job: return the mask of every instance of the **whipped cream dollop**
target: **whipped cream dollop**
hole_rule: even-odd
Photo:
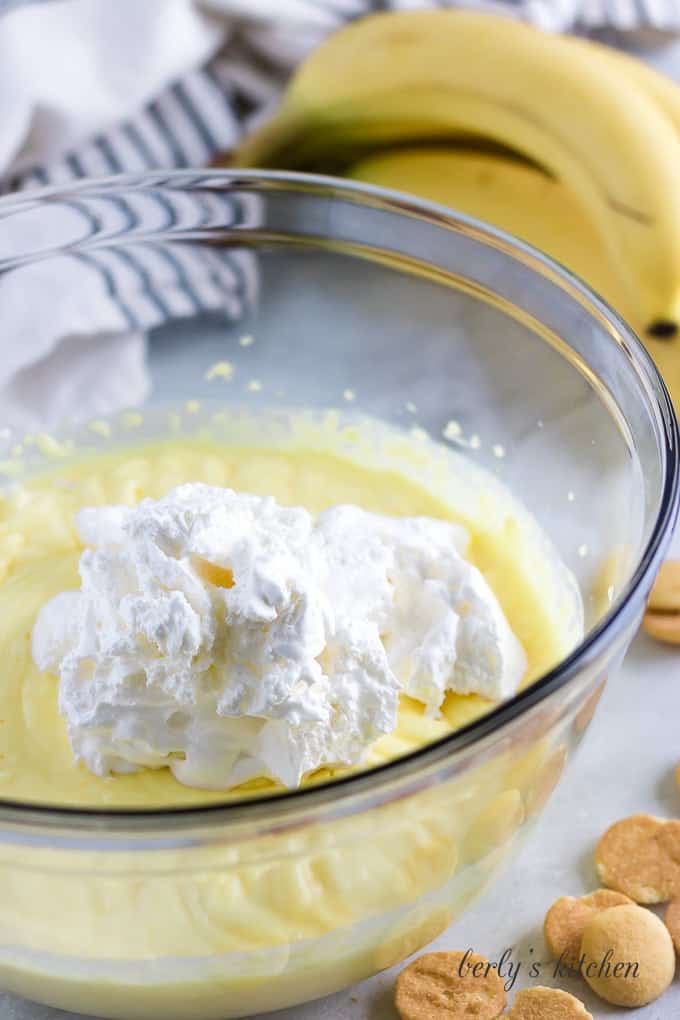
[[[145,499],[137,507],[111,506],[82,509],[75,522],[85,548],[80,559],[81,590],[60,593],[42,608],[33,630],[32,649],[36,665],[59,676],[59,709],[65,718],[74,755],[97,775],[168,766],[180,782],[197,787],[225,789],[257,776],[267,776],[291,788],[320,765],[356,765],[375,739],[396,729],[400,693],[408,694],[437,715],[448,690],[502,700],[514,693],[527,665],[524,655],[483,575],[465,559],[468,532],[452,523],[426,518],[389,518],[347,505],[335,507],[314,518],[304,509],[281,506],[274,500],[201,484],[184,484],[160,500]]]

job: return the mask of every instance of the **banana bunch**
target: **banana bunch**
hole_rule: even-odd
[[[277,114],[244,142],[236,155],[236,165],[344,172],[357,179],[418,194],[475,215],[522,237],[564,263],[598,290],[643,334],[672,386],[674,370],[680,399],[680,355],[672,339],[680,330],[680,88],[636,59],[587,40],[547,34],[522,22],[472,11],[435,10],[411,13],[381,14],[359,20],[337,33],[312,54],[293,77]]]
[[[400,191],[412,193],[491,223],[529,243],[569,267],[578,267],[580,275],[613,306],[629,319],[636,311],[634,300],[610,265],[601,239],[578,199],[556,179],[527,164],[472,150],[449,148],[419,147],[389,150],[367,157],[351,167],[348,176],[361,181]]]

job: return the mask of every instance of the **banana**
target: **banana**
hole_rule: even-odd
[[[454,147],[418,148],[390,150],[364,159],[349,168],[346,175],[352,179],[416,195],[486,221],[540,249],[580,277],[596,291],[639,332],[641,328],[635,298],[612,269],[603,243],[582,204],[563,184],[534,167],[489,153],[479,153]],[[676,405],[680,409],[680,359],[675,345],[661,340],[647,339],[646,344],[665,378]]]
[[[489,155],[453,148],[418,148],[390,150],[361,160],[346,171],[349,178],[419,196],[488,222],[540,249],[581,277],[623,315],[632,320],[635,315],[635,303],[617,275],[612,271],[602,242],[586,212],[575,196],[557,180],[530,166]]]
[[[599,61],[622,77],[627,77],[651,98],[673,123],[676,132],[680,137],[680,89],[674,81],[665,75],[659,73],[642,61],[621,51],[589,39],[567,36],[563,39],[567,45],[580,52],[582,57],[595,61]]]
[[[337,159],[338,151],[351,151],[365,144],[402,144],[420,140],[485,137],[513,149],[550,172],[577,196],[596,228],[626,288],[636,295],[640,318],[651,333],[672,332],[680,321],[680,145],[675,124],[651,89],[610,61],[595,58],[588,50],[511,19],[467,11],[428,11],[379,15],[359,20],[336,34],[310,56],[291,81],[278,115],[247,141],[236,155],[237,165],[303,167]]]

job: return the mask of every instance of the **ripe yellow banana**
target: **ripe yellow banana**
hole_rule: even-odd
[[[494,155],[450,147],[418,148],[389,150],[361,160],[346,172],[350,178],[422,197],[486,221],[522,239],[548,254],[583,279],[639,331],[640,325],[635,298],[612,269],[603,243],[582,204],[562,183],[531,166]],[[680,409],[680,359],[675,345],[661,340],[647,339],[647,345],[665,377],[676,404]]]
[[[330,38],[304,63],[291,82],[278,115],[245,143],[237,155],[237,165],[303,167],[336,159],[339,150],[364,144],[403,144],[416,140],[484,137],[511,148],[547,169],[577,195],[596,227],[627,288],[637,295],[640,318],[652,332],[673,329],[680,321],[680,143],[677,130],[656,96],[613,62],[595,58],[587,48],[513,20],[469,11],[429,11],[415,13],[385,14],[359,20]]]
[[[627,77],[651,98],[673,123],[676,132],[680,137],[680,88],[671,78],[659,73],[642,61],[623,52],[589,39],[568,36],[564,38],[564,42],[579,53],[582,58],[601,62],[622,77]]]
[[[617,275],[612,270],[602,242],[583,207],[574,195],[557,180],[528,165],[485,154],[452,147],[422,148],[390,149],[366,158],[349,168],[346,175],[353,179],[417,195],[490,223],[542,250],[585,280],[622,314],[631,319],[635,316],[635,303]]]

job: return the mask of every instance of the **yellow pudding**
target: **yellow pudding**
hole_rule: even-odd
[[[524,683],[529,683],[565,655],[569,638],[549,617],[550,602],[545,602],[524,562],[512,553],[514,520],[508,517],[500,531],[485,531],[478,521],[460,520],[460,511],[393,469],[371,470],[332,451],[324,453],[296,448],[263,450],[196,439],[159,442],[78,459],[30,481],[5,501],[0,534],[0,559],[5,569],[0,591],[0,654],[9,667],[0,694],[0,763],[0,797],[83,806],[164,806],[224,800],[224,791],[212,793],[183,786],[165,769],[101,778],[76,765],[57,706],[57,682],[53,676],[40,674],[31,657],[29,636],[39,608],[58,592],[79,587],[78,561],[82,548],[74,527],[75,513],[84,506],[138,502],[143,497],[158,497],[185,481],[198,481],[274,497],[283,504],[302,505],[315,515],[330,506],[352,502],[368,510],[399,516],[426,516],[460,521],[473,532],[471,559],[487,574],[513,629],[527,653],[528,665]],[[366,765],[377,765],[447,734],[493,707],[480,696],[448,694],[441,720],[428,717],[418,703],[402,696],[398,730],[373,744]],[[254,780],[230,792],[231,797],[275,787],[269,780]],[[342,772],[325,768],[317,771],[307,782]]]
[[[7,988],[72,1009],[120,1017],[228,1017],[313,998],[389,965],[436,934],[483,883],[521,826],[551,752],[540,740],[540,727],[471,771],[398,800],[333,817],[332,806],[264,833],[251,826],[234,836],[216,820],[204,838],[167,840],[162,848],[133,849],[132,840],[98,850],[76,846],[53,850],[6,846],[0,858],[0,976]],[[30,633],[40,607],[58,592],[78,586],[79,544],[72,520],[78,508],[160,497],[181,482],[197,481],[275,497],[280,503],[303,506],[313,513],[344,502],[389,515],[421,515],[457,521],[473,534],[469,555],[489,581],[528,657],[527,684],[568,653],[580,635],[579,602],[572,582],[530,515],[492,477],[440,446],[378,426],[353,426],[330,417],[312,426],[300,416],[285,431],[262,423],[226,421],[209,432],[91,453],[68,454],[46,471],[25,479],[3,501],[0,523],[0,652],[4,666],[0,700],[0,798],[86,808],[162,808],[207,805],[276,791],[271,780],[256,780],[224,793],[183,787],[166,768],[100,778],[75,763],[57,703],[57,680],[33,666]],[[417,703],[403,697],[396,731],[373,744],[364,766],[379,765],[449,733],[494,707],[479,697],[448,694],[441,720],[428,718]],[[324,781],[344,770],[319,769],[305,783]]]

